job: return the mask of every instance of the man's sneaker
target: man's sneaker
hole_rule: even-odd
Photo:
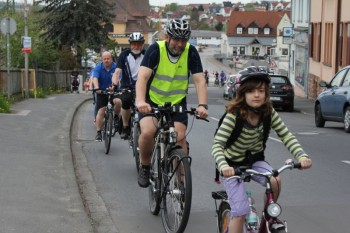
[[[126,126],[125,128],[124,126],[121,134],[121,138],[125,140],[129,139],[130,135],[130,126]]]
[[[117,130],[119,126],[119,115],[115,114],[114,117],[114,128]]]
[[[146,168],[141,166],[139,170],[138,179],[138,183],[140,187],[146,188],[150,185],[149,184],[150,168]]]
[[[101,142],[102,140],[102,136],[101,131],[98,131],[96,137],[95,136],[95,141],[97,141]]]

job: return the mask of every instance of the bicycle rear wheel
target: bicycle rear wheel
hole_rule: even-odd
[[[113,114],[112,112],[108,112],[106,116],[105,123],[105,154],[108,154],[110,150],[111,140],[111,139],[113,132]]]
[[[160,158],[160,150],[157,148],[156,154],[152,157],[150,172],[150,176],[149,195],[149,204],[150,210],[153,215],[158,215],[160,210],[160,205],[161,199],[160,195],[161,191],[161,164],[158,163],[158,158]]]
[[[133,126],[132,133],[132,144],[133,154],[135,161],[137,172],[139,172],[140,163],[139,152],[139,146],[138,141],[140,133],[140,128],[139,123],[137,123],[135,122]]]
[[[224,233],[229,225],[231,217],[231,211],[229,203],[225,202],[227,201],[222,201],[219,206],[218,210],[217,221],[218,225],[219,233]]]
[[[191,172],[190,168],[189,157],[185,155],[182,149],[174,149],[170,151],[169,158],[166,163],[164,168],[163,181],[165,186],[167,184],[165,193],[162,196],[162,219],[163,225],[167,233],[180,233],[184,232],[189,218],[191,206],[192,192],[192,183]]]

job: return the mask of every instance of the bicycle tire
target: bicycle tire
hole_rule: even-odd
[[[269,230],[272,232],[270,233],[287,233],[284,228],[280,228],[278,229],[273,229]]]
[[[225,201],[222,201],[219,206],[217,216],[217,221],[219,232],[220,233],[224,233],[229,225],[231,217],[231,209],[229,203]]]
[[[140,164],[139,150],[139,146],[138,141],[140,133],[140,128],[139,123],[137,123],[135,122],[133,126],[132,133],[132,144],[133,154],[135,161],[137,172],[138,174],[139,170]]]
[[[192,180],[191,175],[190,164],[189,159],[186,159],[186,156],[181,148],[170,150],[168,159],[164,167],[163,180],[167,184],[166,191],[162,197],[162,209],[161,213],[163,225],[167,233],[184,233],[190,215],[192,196]],[[179,161],[180,163],[179,167],[178,165]],[[177,167],[177,169],[174,173],[174,171]]]
[[[112,131],[114,126],[113,125],[113,114],[112,112],[108,112],[105,121],[105,154],[108,154],[110,150],[111,141],[112,135]]]
[[[160,211],[161,195],[160,197],[161,187],[161,164],[158,163],[158,158],[160,158],[160,151],[159,149],[154,153],[158,153],[153,157],[152,158],[150,172],[150,179],[151,181],[149,187],[149,202],[150,212],[154,215],[158,215]]]

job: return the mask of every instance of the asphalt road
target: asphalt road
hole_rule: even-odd
[[[348,195],[350,187],[346,185],[349,165],[344,161],[348,160],[348,135],[342,130],[342,124],[334,123],[327,123],[328,127],[319,129],[314,126],[312,114],[299,111],[297,106],[303,106],[296,102],[297,111],[292,113],[280,112],[281,117],[285,120],[290,129],[299,139],[304,148],[313,159],[314,165],[312,169],[300,172],[299,170],[288,171],[282,175],[283,181],[283,190],[280,200],[283,210],[282,218],[287,220],[291,232],[347,232],[346,218],[350,199]],[[121,140],[118,135],[113,138],[110,155],[105,155],[103,151],[103,144],[93,141],[95,131],[92,123],[92,103],[86,103],[79,112],[78,118],[80,123],[79,136],[83,151],[86,157],[88,166],[96,186],[96,191],[105,205],[110,218],[117,231],[123,233],[140,232],[147,233],[164,231],[160,216],[153,216],[148,210],[148,189],[138,188],[136,170],[131,150],[126,141]],[[222,99],[220,88],[209,87],[210,122],[194,121],[188,136],[190,144],[190,153],[193,158],[192,168],[193,184],[193,201],[190,218],[186,232],[190,233],[205,232],[216,232],[215,211],[215,204],[211,197],[211,192],[222,188],[213,182],[214,174],[214,162],[210,154],[213,135],[218,119],[223,111],[226,101]],[[268,142],[267,157],[273,166],[280,166],[290,155],[273,132]],[[263,194],[263,189],[253,184],[248,184],[257,202],[258,210],[262,208],[259,196]],[[196,106],[195,90],[190,88],[189,106]],[[332,227],[327,221],[332,220]]]

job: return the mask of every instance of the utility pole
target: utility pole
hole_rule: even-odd
[[[28,53],[26,52],[24,53],[25,57],[25,91],[25,98],[29,98],[29,88],[28,71]],[[28,35],[27,15],[29,8],[27,4],[27,0],[24,0],[24,18],[25,22],[24,31],[24,36],[27,37]]]

